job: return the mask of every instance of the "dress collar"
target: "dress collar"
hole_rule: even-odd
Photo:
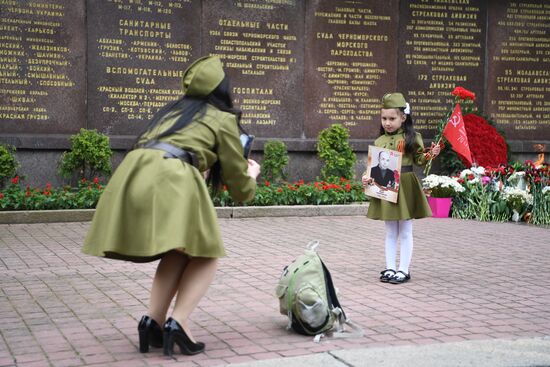
[[[402,134],[404,129],[400,128],[399,129],[391,133],[385,132],[385,135],[389,136],[393,136],[395,135]]]

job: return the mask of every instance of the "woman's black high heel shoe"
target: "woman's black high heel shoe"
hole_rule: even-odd
[[[148,316],[144,315],[141,319],[138,325],[139,341],[139,349],[141,353],[148,353],[150,345],[154,347],[163,347],[163,332],[159,324],[153,319]]]
[[[165,356],[172,356],[175,342],[178,345],[182,354],[189,355],[197,354],[203,352],[205,348],[205,344],[201,342],[197,342],[195,343],[190,339],[181,326],[176,320],[169,318],[164,326],[164,338],[163,351]]]

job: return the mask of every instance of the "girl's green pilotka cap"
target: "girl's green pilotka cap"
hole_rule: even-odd
[[[205,97],[211,93],[221,82],[225,76],[221,61],[217,56],[207,56],[198,59],[191,64],[185,71],[183,75],[183,91],[186,96],[195,97]]]
[[[397,108],[406,108],[406,102],[403,95],[400,93],[394,92],[396,93],[389,93],[385,94],[382,98],[383,107],[384,109]]]

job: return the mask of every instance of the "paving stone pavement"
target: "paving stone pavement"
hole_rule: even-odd
[[[206,343],[206,352],[195,356],[176,355],[172,358],[163,357],[160,348],[144,355],[138,352],[137,322],[147,309],[148,293],[156,263],[136,264],[81,255],[80,248],[90,223],[65,223],[0,225],[0,366],[216,366],[300,356],[316,356],[393,346],[440,346],[462,341],[546,338],[550,335],[550,283],[546,274],[550,268],[550,231],[546,228],[513,223],[493,223],[431,218],[414,221],[414,250],[410,282],[402,285],[383,284],[378,281],[379,272],[384,266],[384,223],[357,216],[336,217],[298,217],[226,219],[220,220],[228,256],[222,259],[215,281],[191,317],[191,328],[196,338]],[[364,337],[343,339],[323,339],[320,343],[285,330],[286,318],[278,313],[278,301],[274,295],[274,288],[283,267],[301,253],[309,240],[320,239],[320,253],[331,272],[342,304],[350,318],[364,329]],[[283,360],[272,365],[283,365]]]

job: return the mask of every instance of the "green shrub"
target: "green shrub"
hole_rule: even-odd
[[[326,205],[347,204],[357,202],[363,202],[367,200],[363,187],[361,182],[350,181],[342,178],[336,182],[330,183],[323,181],[318,181],[306,183],[302,180],[292,183],[283,183],[279,185],[273,185],[269,183],[265,185],[257,187],[255,197],[252,201],[245,204],[247,206],[266,206],[289,205]],[[233,202],[226,187],[211,198],[215,206],[224,207],[229,207],[243,204]]]
[[[6,189],[0,191],[0,211],[25,210],[87,209],[96,207],[98,201],[104,189],[97,177],[90,181],[85,179],[79,180],[77,187],[66,186],[60,187],[53,187],[48,182],[44,188],[21,185],[19,177],[14,177]],[[326,205],[345,204],[357,202],[363,202],[367,200],[361,182],[357,182],[341,179],[336,183],[329,183],[322,181],[306,183],[302,180],[292,183],[283,183],[279,185],[268,184],[257,188],[255,200],[243,205],[254,206],[301,205]],[[243,204],[234,202],[225,186],[214,195],[211,191],[213,204],[218,207],[229,207]]]
[[[14,177],[19,166],[19,164],[14,155],[16,150],[13,146],[0,144],[0,187],[3,187],[5,179],[9,178]]]
[[[320,132],[317,147],[318,157],[324,162],[324,166],[321,170],[321,176],[325,181],[333,182],[339,178],[352,179],[354,176],[354,165],[356,160],[356,156],[349,144],[349,130],[340,124],[334,124]]]
[[[104,174],[107,175],[111,173],[111,161],[112,151],[109,144],[109,139],[106,135],[99,133],[95,130],[91,130],[81,129],[78,134],[71,136],[71,151],[63,153],[60,164],[59,172],[64,178],[85,178],[89,180],[96,176]]]
[[[286,175],[284,169],[288,164],[289,158],[286,145],[282,141],[276,140],[271,140],[264,145],[264,157],[261,166],[262,180],[274,183],[279,183],[286,179]]]

